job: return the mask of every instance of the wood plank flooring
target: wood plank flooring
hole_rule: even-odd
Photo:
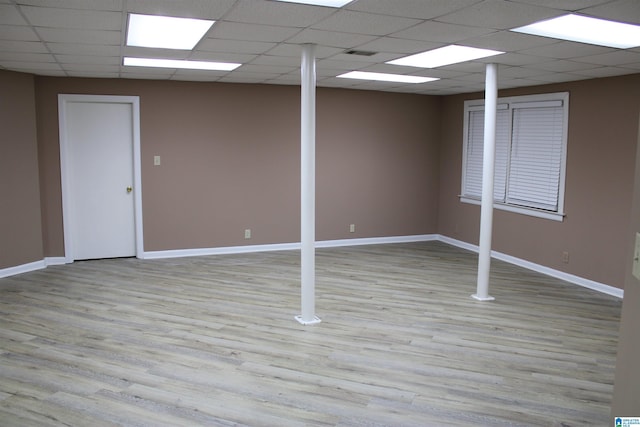
[[[438,242],[317,249],[316,310],[323,323],[304,327],[294,320],[300,309],[299,252],[295,251],[145,261],[130,259],[87,261],[0,279],[0,426],[395,426],[609,426],[621,300],[493,260],[490,293],[497,301],[480,303],[469,297],[475,290],[476,255]]]

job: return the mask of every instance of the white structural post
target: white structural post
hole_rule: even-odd
[[[472,297],[481,301],[490,301],[495,299],[488,295],[490,270],[492,237],[494,193],[495,151],[496,135],[497,105],[497,64],[486,64],[485,91],[484,141],[481,216],[479,243],[477,290]]]
[[[315,101],[316,81],[315,58],[315,45],[305,44],[302,51],[301,72],[301,314],[295,317],[297,321],[304,325],[319,323],[320,319],[315,316],[315,132]]]

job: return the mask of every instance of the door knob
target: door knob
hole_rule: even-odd
[[[131,188],[133,187],[129,186],[126,188],[127,193],[131,193],[133,189]]]

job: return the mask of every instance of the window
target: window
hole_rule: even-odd
[[[496,119],[496,153],[494,183],[494,208],[502,209],[560,221],[563,219],[564,186],[568,112],[568,93],[560,93],[503,98],[499,98]],[[482,166],[484,139],[484,100],[465,101],[464,110],[464,133],[461,201],[480,204],[482,191]]]

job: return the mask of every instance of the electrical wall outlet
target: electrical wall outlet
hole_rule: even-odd
[[[355,231],[355,224],[350,224],[349,228],[349,232],[352,233],[356,232]]]
[[[161,165],[161,157],[159,155],[155,155],[154,158],[154,165],[157,166]]]
[[[565,251],[562,254],[562,262],[566,264],[570,263],[569,262],[569,252]]]
[[[634,249],[633,268],[632,273],[633,275],[636,279],[640,280],[640,233],[636,233],[636,237],[635,242]]]
[[[245,229],[244,235],[245,239],[250,239],[251,237],[251,229]]]

